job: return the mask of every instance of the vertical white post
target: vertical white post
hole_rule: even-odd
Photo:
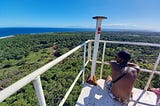
[[[88,45],[88,59],[90,62],[91,58],[91,46],[92,42],[89,42]]]
[[[103,50],[102,61],[100,73],[100,80],[102,77],[103,70],[104,62],[104,58],[106,45],[106,42],[104,42]]]
[[[95,37],[94,48],[92,61],[91,72],[91,80],[93,80],[93,77],[95,73],[96,67],[97,55],[99,46],[99,42],[101,31],[101,26],[102,20],[107,18],[108,17],[100,16],[95,16],[97,17],[93,17],[94,20],[95,18],[97,22],[96,23],[96,30]]]
[[[46,104],[43,92],[41,83],[40,76],[38,76],[34,81],[33,79],[33,84],[36,91],[36,94],[38,98],[39,104],[41,106],[46,106]]]
[[[85,76],[85,68],[86,56],[86,44],[85,42],[84,48],[83,61],[83,70],[82,68],[83,72],[82,84],[84,84]]]

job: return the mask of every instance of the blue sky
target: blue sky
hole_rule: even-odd
[[[134,29],[143,29],[160,31],[160,0],[0,0],[0,27],[65,27],[82,28],[80,27],[87,28],[94,28],[95,26],[95,20],[92,19],[93,15],[94,16],[100,15],[109,17],[108,18],[108,19],[103,21],[103,25],[102,23],[103,28]]]

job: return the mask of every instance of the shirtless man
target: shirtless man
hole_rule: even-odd
[[[116,99],[121,102],[128,103],[129,101],[130,96],[131,98],[132,89],[134,85],[135,81],[136,80],[139,69],[139,66],[135,64],[127,62],[129,61],[131,57],[129,53],[126,51],[120,51],[117,55],[115,61],[111,61],[110,63],[112,71],[112,78],[111,76],[107,76],[106,79],[106,81],[113,81],[111,87],[111,91],[113,95],[115,98]],[[118,81],[114,82],[118,77],[124,73],[124,71],[128,71],[126,75],[125,75],[120,79]]]

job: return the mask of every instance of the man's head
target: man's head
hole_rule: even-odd
[[[123,50],[119,52],[118,51],[116,61],[119,63],[127,63],[131,58],[131,56],[129,52]]]

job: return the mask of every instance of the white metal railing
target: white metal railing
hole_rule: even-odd
[[[104,43],[103,48],[102,60],[101,61],[97,61],[95,62],[101,64],[100,75],[100,79],[102,78],[103,68],[104,64],[109,64],[108,62],[104,62],[104,57],[105,53],[106,43],[122,44],[137,45],[143,46],[147,46],[160,47],[160,44],[149,43],[137,42],[128,42],[112,41],[108,41],[100,40],[100,43]],[[83,64],[83,66],[82,70],[81,70],[76,78],[76,80],[75,78],[76,82],[80,76],[80,73],[82,73],[83,70],[83,81],[81,82],[84,82],[84,78],[85,66],[89,63],[87,62],[92,61],[91,56],[92,58],[91,53],[91,46],[94,41],[95,40],[89,40],[88,45],[88,59],[86,63],[85,61],[86,59],[84,59]],[[72,85],[71,86],[62,100],[59,105],[60,106],[64,106],[62,105],[66,102],[65,101],[69,95],[71,91],[73,88],[73,84],[75,85],[75,81],[74,81]],[[151,70],[141,68],[140,70],[143,72],[153,73],[153,71]],[[154,74],[156,74],[160,75],[160,72],[155,70],[154,69]],[[84,58],[85,58],[86,52],[85,54],[86,50],[86,46],[85,44],[84,51]],[[159,60],[160,55],[159,55],[157,60]],[[157,66],[156,67],[157,69]]]
[[[152,79],[157,68],[160,61],[160,52],[159,55],[154,65],[153,71],[151,73],[145,87],[144,88],[143,92],[141,94],[135,102],[134,101],[134,106],[136,106],[136,105],[139,101],[145,92],[147,91]]]
[[[85,77],[85,68],[89,61],[92,61],[91,57],[91,51],[92,47],[91,46],[94,41],[95,40],[89,40],[71,50],[63,55],[52,61],[40,68],[36,70],[30,74],[25,77],[24,77],[18,81],[1,91],[0,92],[0,102],[4,101],[7,98],[16,92],[20,89],[24,87],[26,85],[33,81],[34,87],[38,98],[39,104],[41,106],[46,106],[46,104],[45,100],[41,83],[40,76],[42,74],[52,67],[60,62],[75,52],[79,49],[83,47],[84,47],[83,60],[83,65],[81,70],[76,78],[69,89],[64,97],[60,103],[59,106],[62,106],[65,102],[67,98],[71,92],[77,81],[82,74],[83,72],[82,83],[84,83]],[[101,64],[100,74],[100,78],[102,78],[103,68],[104,64],[108,64],[108,62],[104,62],[105,50],[107,42],[108,43],[121,44],[138,45],[145,46],[149,46],[160,47],[160,44],[149,43],[137,42],[126,42],[112,41],[108,41],[100,40],[100,43],[104,43],[103,48],[102,60],[100,61],[96,61],[96,62]],[[141,69],[141,71],[152,73],[154,71],[146,69]],[[154,73],[160,75],[160,72],[155,70]],[[86,52],[88,48],[88,56],[86,59]],[[88,47],[87,49],[87,45],[88,43]]]
[[[87,41],[82,44],[78,46],[61,56],[52,61],[40,68],[30,74],[25,77],[24,77],[18,81],[1,91],[0,92],[0,102],[4,101],[7,98],[16,92],[20,89],[24,87],[26,85],[33,81],[37,96],[39,101],[39,105],[42,106],[46,106],[46,102],[45,101],[43,92],[40,79],[40,75],[42,74],[51,68],[55,65],[57,64],[66,58],[70,55],[75,52],[82,47],[88,43],[90,41]]]

